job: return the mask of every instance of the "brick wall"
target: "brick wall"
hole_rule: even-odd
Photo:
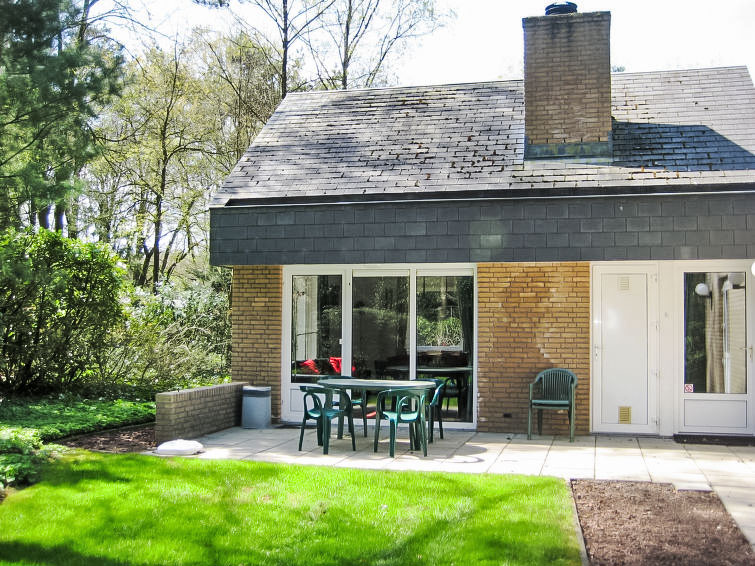
[[[239,425],[241,420],[242,387],[248,383],[240,382],[229,383],[191,389],[158,393],[156,397],[156,440],[158,444],[180,438],[188,439]]]
[[[576,409],[576,430],[580,433],[589,433],[590,349],[590,286],[589,263],[585,262],[543,263],[478,263],[478,388],[479,394],[478,431],[527,432],[528,385],[539,371],[551,367],[563,367],[574,371],[578,378]],[[568,420],[565,414],[544,410],[543,433],[568,434]]]
[[[609,143],[611,133],[610,12],[605,12],[588,13],[525,18],[523,22],[525,43],[525,129],[526,143],[534,145],[557,144]]]
[[[232,376],[235,381],[247,381],[254,385],[271,386],[272,418],[280,419],[281,395],[281,336],[282,314],[282,268],[278,266],[233,266],[233,274],[231,307],[232,327]]]

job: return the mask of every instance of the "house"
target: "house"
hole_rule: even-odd
[[[755,384],[753,378],[755,219],[755,88],[745,67],[612,74],[610,70],[610,12],[581,13],[571,10],[523,19],[525,43],[524,80],[434,86],[288,94],[211,203],[211,263],[233,266],[233,377],[273,387],[273,417],[298,422],[301,412],[299,385],[332,374],[403,378],[432,375],[448,378],[454,426],[482,431],[526,431],[529,381],[546,367],[568,367],[578,375],[576,422],[578,433],[755,435]],[[565,415],[546,415],[545,432],[562,433],[568,429]]]

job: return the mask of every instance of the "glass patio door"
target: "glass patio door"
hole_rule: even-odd
[[[472,423],[473,413],[474,291],[474,278],[470,275],[448,275],[418,272],[416,280],[416,379],[431,378],[444,380],[446,385],[443,419]]]
[[[686,271],[683,275],[684,304],[683,309],[684,337],[683,411],[681,427],[684,432],[715,433],[748,433],[753,432],[751,398],[750,369],[752,358],[747,312],[749,307],[748,276],[747,271]]]
[[[352,313],[351,320],[353,377],[372,378],[409,379],[409,353],[410,349],[409,318],[409,274],[384,274],[365,272],[355,272],[352,281]]]
[[[433,266],[421,267],[393,265],[389,266],[288,266],[284,268],[284,320],[281,359],[281,417],[284,422],[296,422],[302,419],[302,384],[314,383],[327,376],[348,375],[359,378],[408,380],[433,377],[447,381],[448,405],[444,404],[443,420],[456,421],[461,429],[474,423],[476,394],[474,379],[475,349],[475,279],[473,266]]]
[[[343,342],[343,326],[344,278],[342,273],[320,274],[295,273],[285,281],[283,298],[289,322],[285,335],[282,355],[281,396],[281,416],[283,421],[294,422],[302,418],[303,396],[299,386],[304,384],[315,383],[320,379],[341,374],[344,361]]]

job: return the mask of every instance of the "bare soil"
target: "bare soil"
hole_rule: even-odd
[[[150,451],[156,448],[154,424],[138,426],[105,431],[77,436],[62,440],[60,443],[67,446],[100,452],[115,453],[124,453]]]
[[[694,566],[752,566],[755,562],[755,554],[750,545],[715,493],[696,491],[678,491],[670,484],[635,482],[576,480],[571,484],[590,564],[594,566],[640,565],[647,566],[675,565]]]
[[[572,489],[591,566],[662,566],[673,565],[696,566],[751,566],[755,564],[755,553],[715,493],[694,491],[677,491],[671,485],[636,482],[577,480],[572,482]],[[154,424],[85,435],[63,441],[66,445],[95,451],[115,453],[141,452],[156,449]]]

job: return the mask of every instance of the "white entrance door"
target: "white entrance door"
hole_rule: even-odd
[[[654,265],[636,264],[618,265],[594,265],[592,276],[592,310],[593,316],[592,339],[593,350],[592,401],[592,427],[595,432],[606,432],[640,434],[655,434],[659,431],[656,405],[658,328],[657,321],[657,271]]]
[[[678,430],[684,433],[732,434],[755,434],[755,425],[753,421],[752,334],[748,313],[752,302],[751,278],[749,262],[697,262],[678,266],[676,284],[683,301],[679,308],[680,317],[679,334],[681,380],[678,381],[681,398]]]

